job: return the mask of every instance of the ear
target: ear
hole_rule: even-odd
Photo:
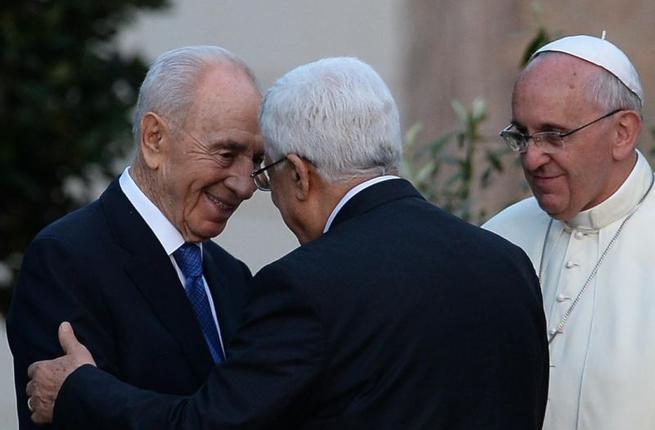
[[[632,156],[636,145],[637,138],[641,130],[642,122],[640,117],[637,112],[630,110],[618,112],[614,130],[614,138],[612,150],[612,153],[615,160],[620,161]]]
[[[288,154],[287,159],[290,166],[289,173],[291,175],[292,187],[293,193],[297,200],[304,201],[308,199],[310,191],[314,185],[315,177],[311,169],[311,164],[295,154]]]
[[[147,112],[141,120],[140,150],[143,156],[144,161],[149,168],[156,170],[161,164],[164,158],[166,143],[166,138],[168,135],[168,130],[161,117],[152,112]]]

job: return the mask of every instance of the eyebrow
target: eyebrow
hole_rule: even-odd
[[[564,131],[569,130],[569,127],[565,127],[554,123],[547,122],[539,125],[535,132],[552,131]],[[527,127],[517,121],[513,119],[510,123],[517,128],[517,129],[527,131]]]
[[[245,151],[247,149],[248,145],[244,143],[237,142],[232,140],[225,140],[217,139],[217,140],[209,143],[209,147],[212,149],[225,149],[237,152]]]

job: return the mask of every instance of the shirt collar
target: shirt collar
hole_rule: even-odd
[[[632,171],[628,177],[617,191],[607,199],[594,207],[580,213],[564,224],[572,228],[593,229],[599,229],[612,223],[628,214],[638,203],[649,189],[650,185],[653,180],[653,172],[643,155],[637,150],[637,161]]]
[[[359,184],[349,190],[341,199],[335,207],[328,218],[325,226],[323,230],[323,233],[327,232],[338,213],[345,204],[352,198],[357,194],[367,188],[378,183],[392,179],[399,179],[399,177],[394,175],[383,175],[370,179]]]
[[[129,173],[129,165],[123,172],[119,179],[120,188],[152,231],[166,252],[169,256],[185,242],[181,234],[176,228],[163,214],[160,210],[140,189],[131,177]]]

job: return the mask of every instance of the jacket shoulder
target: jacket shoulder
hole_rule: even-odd
[[[71,242],[88,239],[97,240],[93,233],[98,231],[101,226],[106,224],[98,202],[97,200],[89,204],[73,211],[56,220],[42,229],[34,238],[35,243],[41,239],[59,239]]]

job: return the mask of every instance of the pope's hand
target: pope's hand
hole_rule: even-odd
[[[54,405],[60,389],[66,378],[75,370],[85,364],[91,364],[95,366],[95,362],[88,349],[77,340],[69,322],[63,322],[59,327],[58,333],[59,341],[65,355],[55,359],[36,362],[30,365],[28,369],[28,375],[30,379],[26,387],[26,392],[29,400],[28,406],[32,412],[31,419],[38,424],[52,423]]]

